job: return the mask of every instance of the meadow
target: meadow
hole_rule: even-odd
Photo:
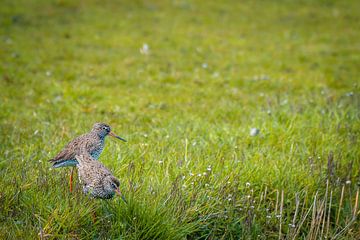
[[[0,239],[326,239],[359,239],[360,133],[360,1],[285,1],[189,1],[185,0],[163,1],[135,1],[3,0],[0,7]],[[127,143],[108,138],[100,159],[121,181],[121,189],[128,201],[127,205],[119,198],[106,201],[90,199],[82,194],[80,185],[75,181],[75,192],[69,193],[69,169],[52,169],[48,161],[74,137],[89,131],[95,122],[108,122],[116,134],[127,139]]]

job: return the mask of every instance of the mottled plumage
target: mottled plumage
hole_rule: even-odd
[[[123,141],[127,141],[111,132],[111,129],[109,125],[102,123],[95,123],[91,131],[91,132],[87,133],[76,138],[66,145],[63,150],[59,153],[52,159],[48,160],[53,164],[54,169],[55,168],[72,166],[76,166],[77,162],[75,155],[79,154],[80,149],[84,147],[88,153],[93,157],[91,158],[98,160],[98,159],[104,148],[105,140],[105,136],[109,135],[119,139]]]
[[[87,153],[81,153],[80,155],[76,155],[76,159],[78,162],[77,166],[80,183],[83,185],[83,192],[95,198],[108,199],[112,198],[116,193],[122,196],[119,187],[120,183],[118,179],[112,175],[112,174],[103,164],[98,161],[94,161],[94,159]]]

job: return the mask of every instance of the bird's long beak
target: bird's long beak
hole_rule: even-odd
[[[116,188],[115,191],[115,193],[119,195],[120,196],[122,196],[122,194],[119,188]]]
[[[127,201],[121,192],[119,188],[117,188],[116,190],[115,188],[115,193],[120,196],[125,203],[127,203]]]
[[[116,138],[121,140],[125,142],[126,142],[128,141],[118,136],[112,132],[110,132],[109,135]]]

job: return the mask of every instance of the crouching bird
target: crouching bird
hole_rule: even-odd
[[[86,152],[82,152],[80,155],[76,155],[75,157],[78,163],[77,166],[80,184],[84,185],[83,186],[83,192],[88,195],[94,198],[107,199],[112,199],[116,193],[126,202],[127,202],[125,198],[122,194],[119,187],[120,186],[120,182],[103,164],[98,161],[94,160],[91,155]]]
[[[53,158],[48,161],[52,164],[53,168],[68,167],[73,167],[77,165],[78,163],[75,157],[76,154],[79,154],[81,149],[83,149],[90,154],[93,160],[98,160],[104,148],[105,142],[105,138],[109,135],[125,142],[126,140],[118,136],[112,132],[110,126],[104,123],[95,123],[91,131],[78,137],[74,139],[70,142]],[[72,192],[73,170],[75,168],[72,168],[70,176],[70,192]]]

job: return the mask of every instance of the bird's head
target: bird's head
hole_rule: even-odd
[[[104,178],[104,187],[106,191],[111,192],[111,194],[115,194],[115,193],[121,196],[122,196],[122,194],[119,187],[120,185],[120,181],[118,179],[113,176],[108,176]]]
[[[103,123],[95,123],[92,130],[94,132],[100,137],[103,138],[109,135],[116,138],[121,140],[125,142],[126,142],[126,140],[118,136],[111,131],[111,127],[107,124]]]

